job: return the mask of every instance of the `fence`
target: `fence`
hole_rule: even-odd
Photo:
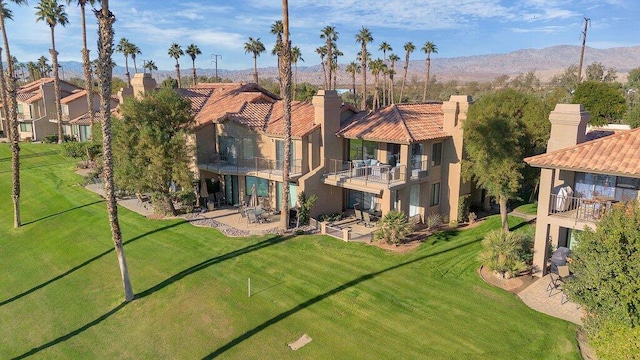
[[[598,221],[613,205],[616,202],[615,199],[590,199],[579,197],[564,196],[555,194],[552,194],[550,200],[549,215],[552,215],[569,218],[582,221]]]

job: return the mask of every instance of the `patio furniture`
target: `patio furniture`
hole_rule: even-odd
[[[258,217],[254,211],[249,210],[248,212],[247,210],[247,215],[248,225],[253,223],[256,224],[260,223],[260,221]]]
[[[215,196],[216,207],[221,207],[225,200],[225,196],[223,192],[217,192],[216,191]]]
[[[376,203],[374,207],[373,214],[375,216],[380,218],[381,217],[382,217],[381,205],[380,203]]]
[[[244,195],[243,200],[243,204],[244,206],[248,206],[250,201],[251,201],[251,195]]]
[[[365,227],[374,227],[375,225],[371,218],[371,215],[368,213],[370,212],[361,212],[361,213],[363,216],[363,220]]]
[[[357,224],[361,224],[364,222],[363,211],[358,209],[354,209],[355,216],[356,218],[356,222]]]
[[[549,272],[550,280],[550,281],[546,289],[548,293],[548,297],[550,297],[553,295],[557,294],[559,292],[557,291],[562,292],[562,280],[561,276],[552,272],[550,274]],[[555,292],[554,294],[554,290],[558,290]]]

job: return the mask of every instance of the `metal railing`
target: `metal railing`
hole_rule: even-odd
[[[422,178],[427,176],[428,174],[428,168],[429,160],[425,160],[413,159],[411,163],[411,178]]]
[[[325,227],[326,234],[332,236],[341,240],[343,240],[348,241],[343,238],[343,232],[342,228],[338,226],[334,226],[327,224]]]
[[[270,175],[282,175],[284,162],[281,160],[276,160],[260,157],[256,157],[249,159],[239,159],[229,154],[224,154],[205,152],[197,152],[197,158],[199,166],[204,167],[206,170],[224,173],[244,174],[249,173],[258,173]],[[302,174],[302,159],[294,159],[290,165],[290,175],[298,175]]]
[[[581,197],[563,196],[551,193],[549,211],[549,215],[553,215],[567,218],[571,218],[575,220],[595,222],[600,220],[604,214],[612,208],[612,204],[616,202],[614,199],[589,199]]]
[[[325,168],[325,177],[337,180],[358,181],[356,182],[383,184],[389,185],[391,184],[406,182],[406,165],[397,165],[394,167],[385,164],[371,165],[355,166],[353,162],[335,159],[328,159]]]

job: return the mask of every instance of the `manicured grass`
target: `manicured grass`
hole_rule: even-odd
[[[371,246],[343,242],[324,236],[226,238],[214,229],[198,228],[179,220],[149,220],[121,208],[120,215],[127,259],[137,300],[124,305],[118,267],[111,240],[104,202],[78,185],[81,178],[73,173],[74,162],[51,152],[58,147],[35,144],[23,144],[23,169],[22,214],[25,225],[15,231],[12,226],[10,154],[6,144],[0,144],[0,273],[0,359],[13,357],[99,359],[112,358],[189,359],[220,356],[224,358],[299,359],[419,358],[438,359],[578,359],[574,325],[532,311],[513,295],[487,285],[476,275],[479,240],[488,229],[499,227],[499,219],[494,217],[469,230],[443,233],[432,237],[412,254],[393,254]],[[314,338],[310,344],[293,353],[286,345],[305,333]],[[251,278],[253,296],[247,298],[247,278]],[[514,226],[521,226],[520,220],[512,219]]]
[[[515,211],[513,212],[517,212],[525,214],[536,215],[537,213],[537,203],[532,203],[530,204],[526,204],[519,206],[513,210]]]

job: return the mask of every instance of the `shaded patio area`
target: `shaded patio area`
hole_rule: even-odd
[[[547,275],[534,282],[526,288],[517,294],[527,306],[539,312],[574,323],[579,325],[583,325],[582,318],[583,312],[579,305],[570,301],[563,300],[563,293],[558,290],[554,290],[550,297],[547,288],[551,277]]]

